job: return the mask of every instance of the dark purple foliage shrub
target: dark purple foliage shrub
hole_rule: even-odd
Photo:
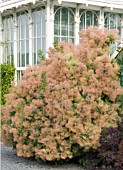
[[[101,147],[98,149],[99,153],[99,157],[101,160],[102,164],[109,165],[116,168],[117,169],[121,170],[122,168],[123,170],[123,116],[122,118],[122,122],[118,124],[118,127],[116,128],[112,128],[106,129],[102,131],[100,139]]]

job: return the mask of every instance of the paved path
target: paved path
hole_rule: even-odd
[[[57,165],[52,165],[48,164],[48,165],[43,162],[37,162],[36,160],[32,159],[25,158],[19,157],[16,156],[16,152],[11,149],[13,148],[9,147],[4,147],[2,144],[1,147],[1,170],[83,170],[82,167],[78,166],[74,164]]]

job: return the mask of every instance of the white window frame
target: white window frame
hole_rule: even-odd
[[[27,58],[26,54],[27,56],[26,52],[27,54],[26,46],[27,48],[27,42],[25,41],[28,41],[28,47],[29,45],[29,20],[28,13],[25,11],[18,13],[17,19],[18,25],[18,56],[17,63],[18,67],[22,67],[27,68],[25,67],[29,64],[29,60],[27,65],[27,63],[26,56]],[[23,65],[22,60],[22,55],[21,57],[22,53],[21,48],[22,43],[26,44],[24,46],[25,51],[24,49],[24,62],[25,60],[24,65],[23,67],[22,63]],[[24,38],[22,38],[22,32],[21,27],[23,24],[24,22]],[[23,15],[26,17],[24,18],[25,20],[22,20],[23,19]],[[26,18],[27,20],[26,22]],[[27,33],[28,31],[28,35]],[[29,51],[28,52],[29,54]]]
[[[110,31],[110,29],[114,29],[118,30],[118,23],[117,25],[118,19],[121,23],[121,18],[120,14],[116,13],[106,12],[104,13],[108,13],[104,16],[104,27],[109,29]],[[115,15],[116,17],[116,22],[115,20],[116,27],[114,28],[112,28],[110,24],[111,20],[111,15]],[[107,27],[105,25],[105,21],[108,16],[109,18],[109,26]],[[122,30],[122,22],[121,24],[121,28]],[[121,32],[122,32],[123,31],[121,31]]]
[[[37,8],[32,11],[32,18],[33,26],[32,28],[33,32],[32,36],[33,34],[32,40],[33,40],[33,62],[32,60],[33,65],[35,64],[39,64],[38,59],[39,58],[38,55],[38,50],[42,50],[43,55],[46,56],[46,18],[42,18],[47,16],[45,16],[46,14],[46,12],[44,8],[40,7],[41,8]],[[37,21],[37,19],[35,23],[34,18],[34,13],[36,12],[40,12],[40,20]],[[34,62],[34,56],[35,58],[34,54],[35,50],[34,52],[34,45],[35,45],[35,49],[37,50],[36,53],[36,62]],[[40,26],[41,31],[40,29],[40,35],[38,35],[38,24],[39,22]],[[45,33],[43,36],[42,33],[43,25],[45,28]],[[38,39],[40,39],[40,49],[38,49],[38,44],[37,46],[38,42]],[[45,39],[44,49],[43,47],[43,39]],[[36,31],[36,35],[34,35],[34,31]],[[43,20],[43,19],[45,19],[44,23]],[[35,43],[36,40],[36,44],[34,44]],[[39,20],[39,17],[38,18]],[[37,30],[34,30],[35,29]]]
[[[81,19],[83,14],[84,16],[85,14],[84,20],[85,24],[84,22],[84,28],[80,28],[79,26],[80,31],[82,29],[87,29],[87,24],[86,20],[87,22],[87,18],[86,15],[87,17],[87,12],[91,12],[92,14],[92,25],[89,25],[93,27],[94,26],[98,26],[99,28],[99,15],[97,15],[96,11],[92,10],[87,9],[89,10],[84,10],[81,12],[82,9],[80,9],[80,26],[82,21]],[[95,15],[96,16],[98,21],[98,25],[95,25],[94,22],[95,22],[94,19]],[[98,13],[100,12],[98,11],[97,11]]]
[[[57,38],[60,39],[57,41],[62,41],[62,38],[66,38],[68,41],[67,42],[72,39],[73,39],[74,43],[75,41],[75,31],[74,33],[75,25],[75,19],[74,21],[75,15],[74,17],[75,14],[71,8],[63,7],[58,7],[54,12],[54,41],[56,37]],[[61,19],[62,13],[62,9],[65,8],[68,10],[68,21],[67,26],[68,24],[68,30],[67,34],[69,34],[67,36],[63,35],[62,36],[62,31],[61,27],[62,27],[61,21],[62,17]],[[60,9],[60,20],[59,18],[60,22],[59,26],[60,28],[60,35],[55,35],[55,17],[57,13]],[[73,23],[74,27],[73,25],[73,31],[74,35],[72,37],[69,33],[70,22],[69,19],[70,12],[73,16]],[[56,5],[55,7],[57,7]]]
[[[3,39],[3,43],[2,41],[3,45],[2,43],[4,50],[3,57],[3,61],[4,63],[8,63],[15,62],[10,60],[14,60],[14,51],[13,47],[14,49],[14,45],[13,42],[14,44],[13,32],[14,28],[13,21],[13,16],[11,15],[9,16],[8,16],[4,18],[3,19],[3,26],[4,30]]]

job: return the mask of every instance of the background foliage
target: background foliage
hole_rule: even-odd
[[[116,59],[117,62],[120,67],[119,71],[120,83],[123,89],[123,48],[122,48],[119,53]],[[123,112],[123,95],[121,94],[118,98],[118,99],[121,103],[121,106]]]
[[[12,64],[2,64],[0,65],[1,73],[1,81],[0,85],[1,89],[1,103],[3,106],[6,102],[4,95],[8,93],[9,93],[9,89],[11,85],[11,81],[15,80],[14,79],[15,68],[14,67]]]
[[[120,67],[119,71],[120,75],[122,73],[123,75],[123,48],[122,48],[117,57],[116,60]],[[121,81],[121,86],[123,86],[123,76],[122,74]]]

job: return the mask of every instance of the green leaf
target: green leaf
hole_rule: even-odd
[[[18,135],[22,135],[23,133],[22,129],[21,131],[20,129],[18,132]]]
[[[9,124],[7,125],[11,125],[12,124],[12,120],[10,118],[7,123]]]
[[[14,116],[16,112],[14,111],[13,111],[9,113],[11,114],[9,115]]]

